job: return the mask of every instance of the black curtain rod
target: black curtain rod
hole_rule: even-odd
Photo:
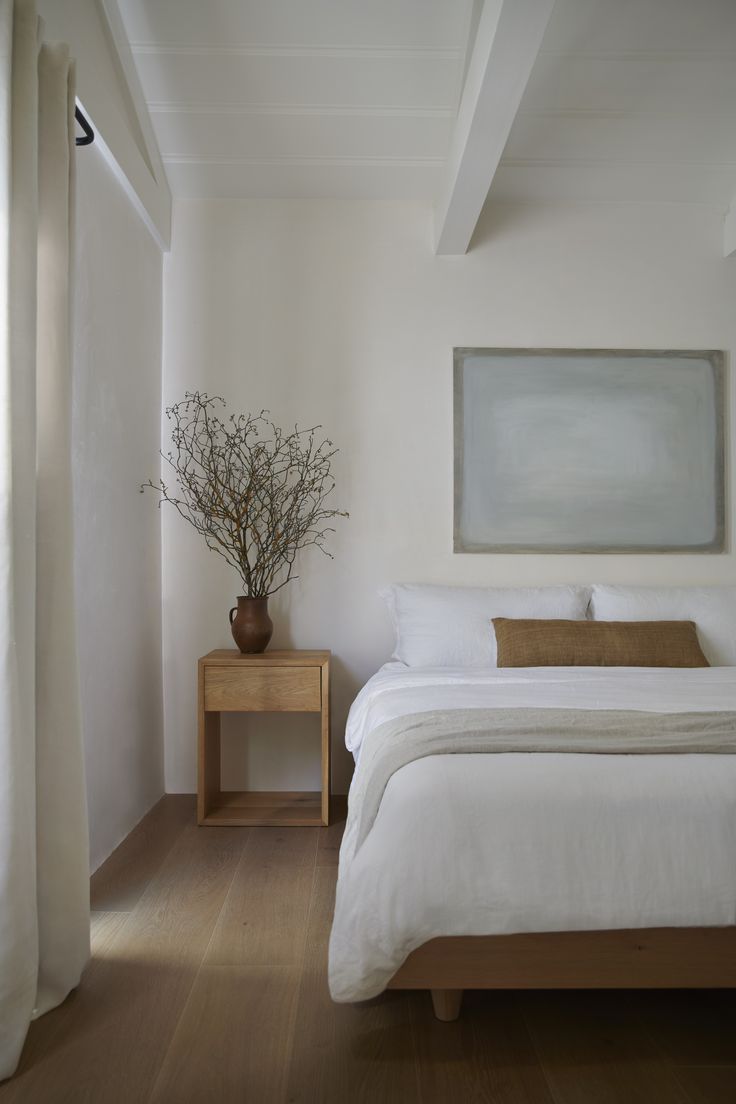
[[[82,136],[77,136],[75,140],[76,146],[85,146],[94,143],[94,132],[90,124],[78,105],[75,108],[75,118],[84,133]]]

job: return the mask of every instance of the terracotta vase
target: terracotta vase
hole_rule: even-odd
[[[268,597],[251,598],[246,596],[237,596],[237,606],[230,610],[229,616],[233,638],[241,653],[262,653],[266,649],[273,632],[273,624],[267,609]]]

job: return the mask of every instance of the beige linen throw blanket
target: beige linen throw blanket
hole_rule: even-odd
[[[351,788],[347,824],[340,858],[352,857],[361,846],[375,820],[386,787],[392,775],[410,762],[428,756],[451,754],[525,753],[618,754],[736,754],[736,712],[659,713],[642,711],[535,708],[506,708],[498,709],[436,710],[406,715],[378,726],[366,737]]]

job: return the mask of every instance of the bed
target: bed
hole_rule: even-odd
[[[733,753],[736,706],[736,665],[700,669],[426,666],[396,661],[387,664],[363,687],[351,710],[345,739],[357,763],[341,854],[329,963],[330,990],[335,1001],[364,1001],[391,987],[430,989],[439,1019],[456,1018],[464,988],[736,986],[736,757]],[[571,716],[656,726],[657,750],[541,746],[467,745],[467,720],[488,712],[504,720],[533,714],[537,732],[541,718],[569,723]],[[375,794],[368,778],[380,757],[389,762]],[[444,738],[436,743],[436,719],[442,718]],[[688,734],[684,744],[674,738],[684,725]]]

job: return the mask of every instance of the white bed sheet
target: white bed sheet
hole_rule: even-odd
[[[463,668],[410,668],[399,662],[391,662],[384,665],[362,688],[351,707],[346,728],[345,744],[357,760],[362,741],[367,732],[384,722],[410,713],[449,708],[537,707],[542,708],[627,709],[661,712],[736,710],[736,667],[717,667],[694,669],[573,667],[467,669]]]
[[[374,825],[352,861],[341,861],[330,951],[330,988],[335,1000],[352,1001],[376,996],[412,950],[434,936],[669,926],[712,926],[736,924],[736,755],[604,755],[517,753],[433,756],[413,761],[390,779]],[[364,687],[351,710],[345,741],[357,756],[365,733],[386,720],[425,710],[500,706],[603,709],[639,709],[660,712],[736,710],[736,667],[693,670],[557,668],[478,671],[411,669],[397,663],[385,665]]]

